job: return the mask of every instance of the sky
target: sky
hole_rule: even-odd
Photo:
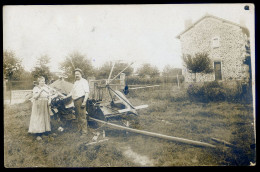
[[[11,6],[4,6],[3,11],[3,49],[15,52],[16,56],[22,60],[22,65],[26,70],[31,71],[36,64],[36,59],[46,54],[51,60],[49,65],[52,72],[60,72],[59,65],[70,53],[78,52],[90,59],[94,67],[99,67],[107,61],[111,61],[120,60],[127,63],[134,62],[133,66],[135,69],[139,67],[144,63],[149,63],[157,67],[161,72],[166,65],[182,69],[181,50],[180,40],[175,37],[184,30],[184,20],[191,19],[193,23],[197,21],[207,13],[239,24],[242,19],[246,26],[250,31],[251,39],[254,39],[254,8],[253,4],[163,4],[161,5],[67,5]],[[244,10],[244,5],[249,5],[249,10]]]

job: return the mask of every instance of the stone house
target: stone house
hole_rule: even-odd
[[[249,46],[249,32],[247,28],[241,24],[237,24],[227,20],[214,16],[207,14],[196,22],[188,26],[184,31],[179,34],[176,38],[180,39],[182,51],[182,54],[188,55],[193,55],[204,52],[208,54],[212,61],[212,65],[214,72],[209,74],[197,73],[197,82],[210,81],[219,80],[217,81],[241,80],[249,78],[249,66],[242,63],[245,59],[246,55],[246,46]],[[186,82],[193,82],[195,76],[191,73],[184,67],[183,72],[184,77]],[[188,23],[192,23],[189,20]],[[187,25],[187,20],[185,24]]]

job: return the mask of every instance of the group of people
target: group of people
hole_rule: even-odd
[[[28,133],[36,134],[39,138],[43,133],[47,133],[51,131],[50,116],[49,107],[51,102],[52,92],[49,88],[45,83],[45,78],[42,76],[38,78],[38,85],[33,88],[32,107],[31,115]],[[86,108],[86,104],[89,94],[89,85],[87,80],[83,78],[83,74],[81,69],[78,68],[74,70],[75,77],[75,81],[73,87],[71,91],[68,95],[62,97],[63,100],[67,98],[72,97],[74,104],[75,108],[75,112],[76,118],[78,122],[78,129],[81,135],[80,137],[82,138],[86,137],[88,131],[87,128],[87,123],[86,114],[87,116]]]

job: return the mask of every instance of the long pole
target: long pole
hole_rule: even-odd
[[[122,126],[114,124],[100,120],[90,117],[88,118],[91,120],[105,124],[113,128],[126,130],[132,132],[145,135],[152,136],[152,137],[156,137],[173,141],[181,142],[183,143],[195,145],[200,146],[202,146],[214,148],[217,147],[211,144],[197,141],[182,138],[170,136],[165,135],[157,133],[150,132],[142,130],[135,129]]]
[[[112,79],[107,83],[109,84],[111,82],[123,72],[130,66],[135,62],[133,62],[130,64],[124,69],[120,72]]]
[[[74,63],[73,63],[71,58],[69,57],[68,57],[71,63],[74,70],[75,70],[75,68]]]
[[[54,91],[58,93],[60,96],[65,97],[65,95],[53,88],[52,88],[46,84],[44,85],[49,89]]]
[[[107,83],[108,81],[108,84],[111,77],[115,64],[116,63],[113,63],[112,68],[109,75]]]

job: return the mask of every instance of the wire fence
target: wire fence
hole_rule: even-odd
[[[129,77],[127,78],[120,76],[120,79],[117,79],[112,83],[110,85],[112,89],[123,91],[125,83],[131,87],[146,87],[142,89],[148,90],[161,89],[171,89],[172,91],[172,88],[177,86],[178,88],[182,87],[183,83],[183,78],[181,75],[179,78],[175,77],[171,77],[165,78],[166,77],[151,78]],[[26,99],[27,94],[29,94],[32,90],[34,86],[34,84],[33,80],[19,81],[10,81],[4,80],[4,103],[6,104],[10,104],[18,102],[16,101],[20,102],[25,99]],[[152,85],[159,85],[159,87],[156,87]],[[91,87],[91,83],[90,81],[90,85]]]
[[[31,92],[34,86],[33,83],[34,82],[30,80],[26,81],[9,81],[5,80],[4,82],[4,86],[3,90],[4,94],[4,104],[11,104],[17,102],[19,102],[23,100],[27,94]]]

